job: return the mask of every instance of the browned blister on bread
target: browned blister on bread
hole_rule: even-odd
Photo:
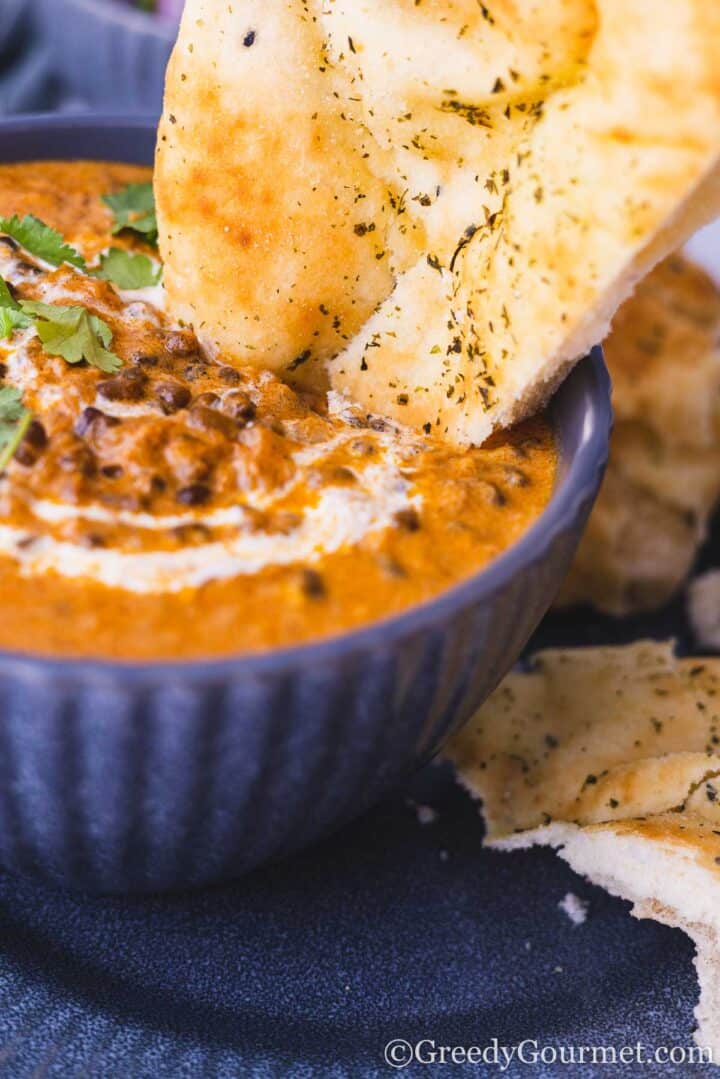
[[[193,324],[208,347],[297,379],[332,385],[367,408],[460,443],[475,443],[541,407],[578,358],[605,336],[614,312],[650,268],[720,208],[720,9],[704,0],[565,0],[412,2],[408,0],[237,0],[231,5],[189,0],[169,74],[157,163],[157,199],[168,296],[174,313]]]

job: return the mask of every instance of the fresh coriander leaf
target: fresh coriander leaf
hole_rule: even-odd
[[[16,310],[20,309],[19,303],[14,298],[7,283],[4,278],[0,275],[0,307]]]
[[[122,365],[122,360],[109,349],[112,339],[112,331],[106,323],[83,307],[52,305],[31,301],[22,301],[22,311],[33,318],[36,331],[46,353],[63,357],[70,365],[84,361],[108,374],[114,374]]]
[[[7,386],[0,389],[0,423],[14,423],[21,418],[23,414],[26,410],[22,401],[22,393],[17,387]]]
[[[15,329],[27,328],[31,323],[30,321],[21,311],[10,308],[0,307],[0,339],[5,340],[9,340],[12,336]]]
[[[158,230],[153,186],[151,182],[129,185],[117,193],[105,195],[101,199],[111,210],[114,216],[113,235],[127,229],[136,232],[152,245],[157,245],[158,237]]]
[[[14,455],[23,438],[32,420],[32,414],[23,405],[21,392],[16,387],[3,387],[0,391],[0,471],[4,471]]]
[[[121,359],[107,348],[113,338],[108,326],[95,316],[89,314],[85,309],[81,309],[81,314],[75,326],[70,327],[61,323],[37,322],[36,329],[45,349],[49,354],[61,356],[69,363],[73,364],[85,361],[105,373],[114,374],[122,365]]]
[[[30,319],[21,311],[20,306],[13,296],[5,280],[0,275],[0,338],[9,339],[16,328],[25,328],[30,325]]]
[[[15,214],[12,218],[0,218],[0,232],[12,237],[29,253],[54,266],[59,266],[65,262],[83,271],[87,270],[84,259],[75,248],[66,243],[61,234],[45,224],[35,216],[27,215],[21,219]]]
[[[43,320],[71,327],[75,326],[79,320],[79,316],[86,309],[80,306],[68,306],[49,304],[38,301],[22,300],[21,305],[21,310],[34,321]]]
[[[160,279],[161,269],[156,269],[153,262],[148,256],[140,254],[134,254],[118,248],[111,248],[109,252],[102,256],[99,270],[93,270],[93,276],[110,281],[122,289],[132,290],[155,286]]]

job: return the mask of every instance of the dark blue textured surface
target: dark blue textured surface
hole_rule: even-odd
[[[33,24],[34,0],[0,0],[0,114],[39,110],[56,105],[61,93],[51,50],[36,32]]]
[[[440,811],[436,822],[422,826],[402,797],[395,797],[331,840],[281,866],[260,870],[233,887],[182,896],[140,900],[84,899],[0,877],[0,1075],[28,1079],[45,1063],[47,1077],[162,1079],[259,1076],[388,1076],[381,1050],[391,1038],[433,1038],[440,1044],[516,1043],[530,1037],[542,1044],[689,1044],[695,993],[690,944],[679,932],[629,918],[626,905],[583,883],[549,852],[503,855],[480,851],[482,828],[475,808],[443,769],[431,768],[406,792]],[[588,922],[576,929],[556,906],[569,889],[590,901]],[[593,1069],[513,1068],[506,1075],[593,1077]],[[406,1075],[477,1074],[476,1068],[415,1068]],[[680,1077],[689,1071],[670,1067],[645,1072]]]
[[[160,112],[166,68],[176,34],[175,21],[154,17],[137,10],[124,0],[31,0],[37,18],[37,38],[52,56],[53,69],[63,93],[97,110]]]
[[[0,0],[0,115],[59,109],[76,112],[91,108],[124,112],[130,110],[158,113],[161,109],[165,68],[175,36],[174,21],[154,18],[134,10],[123,0]]]

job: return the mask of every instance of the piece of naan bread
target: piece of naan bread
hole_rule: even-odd
[[[605,612],[620,615],[657,608],[669,600],[687,578],[707,531],[709,518],[720,497],[720,290],[706,273],[683,256],[673,256],[661,263],[639,286],[634,296],[619,311],[604,349],[612,378],[616,423],[605,481],[570,573],[557,600],[560,606],[589,602]]]
[[[570,571],[555,602],[558,609],[589,603],[604,613],[619,617],[659,608],[669,600],[690,574],[703,534],[700,520],[630,481],[615,464],[610,463],[603,486]],[[610,446],[613,453],[617,452],[617,438]]]
[[[682,928],[696,942],[701,998],[696,1012],[698,1044],[710,1046],[720,1061],[720,659],[675,659],[672,645],[642,642],[629,647],[550,651],[537,655],[529,672],[511,674],[448,748],[462,782],[483,804],[488,846],[509,850],[549,844],[579,873],[634,904],[633,913]]]
[[[692,583],[688,591],[688,613],[692,630],[700,646],[720,651],[720,570],[713,570],[699,576]]]
[[[462,443],[482,443],[495,427],[509,425],[542,406],[576,360],[604,337],[616,309],[650,268],[720,208],[720,6],[703,0],[429,0],[233,0],[188,0],[171,64],[157,154],[156,188],[166,290],[172,312],[195,327],[205,345],[233,360],[272,368],[289,378],[334,386],[368,409]]]
[[[605,356],[613,380],[613,401],[617,422],[634,421],[649,427],[667,446],[714,450],[720,441],[720,288],[702,268],[680,253],[663,260],[638,286],[634,295],[615,315],[611,333],[604,343]]]

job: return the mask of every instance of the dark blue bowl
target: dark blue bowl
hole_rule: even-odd
[[[581,363],[556,396],[551,408],[560,450],[559,478],[551,503],[534,527],[512,548],[483,571],[429,603],[396,617],[326,642],[258,655],[212,662],[131,664],[53,660],[0,653],[0,863],[11,870],[42,875],[60,884],[107,892],[172,889],[221,881],[306,844],[362,812],[438,750],[445,738],[467,720],[507,672],[554,598],[567,571],[599,487],[607,457],[611,414],[607,373],[599,350]],[[81,157],[152,162],[155,134],[152,120],[34,117],[0,123],[0,161]]]

